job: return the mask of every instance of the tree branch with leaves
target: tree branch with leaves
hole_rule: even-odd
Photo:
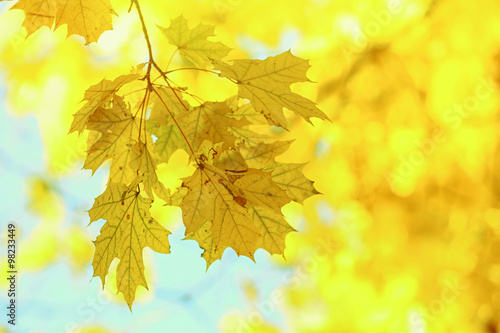
[[[310,122],[311,117],[328,119],[313,101],[291,91],[290,84],[307,81],[308,61],[295,56],[290,51],[262,60],[236,59],[230,63],[223,60],[232,49],[221,43],[210,41],[214,34],[214,26],[201,24],[191,29],[182,15],[172,20],[168,28],[158,26],[170,44],[176,45],[176,50],[164,70],[154,59],[153,50],[139,1],[132,0],[129,11],[135,8],[141,24],[150,60],[113,80],[105,79],[87,89],[83,99],[84,104],[74,115],[69,133],[88,131],[88,151],[83,165],[93,173],[107,161],[111,161],[109,180],[105,192],[97,197],[89,213],[91,222],[106,220],[95,242],[94,276],[99,276],[104,284],[111,262],[118,257],[117,278],[118,292],[122,292],[130,309],[135,298],[136,288],[141,285],[147,288],[142,253],[145,246],[162,253],[169,253],[168,232],[149,212],[153,200],[161,200],[167,205],[180,207],[187,239],[196,240],[203,250],[202,257],[207,261],[207,268],[229,248],[252,259],[256,250],[262,248],[273,254],[284,254],[286,234],[294,230],[286,221],[281,211],[282,207],[292,201],[300,202],[317,193],[312,183],[302,173],[303,164],[278,163],[275,158],[289,148],[291,141],[270,141],[252,129],[254,125],[263,123],[287,129],[288,124],[283,109],[288,109]],[[89,5],[77,0],[49,1],[35,8],[32,2],[21,0],[12,8],[24,10],[26,15],[24,23],[29,35],[42,26],[57,27],[68,23],[68,33],[82,35],[87,43],[96,42],[103,31],[111,29],[111,14],[115,14],[108,1],[99,1],[100,10],[94,9],[95,1],[86,0]],[[202,71],[238,85],[238,94],[223,101],[207,101],[174,83],[169,76],[178,71]],[[157,165],[168,162],[172,154],[180,149],[187,153],[195,170],[173,194],[157,177]],[[169,69],[172,58],[176,53],[193,63],[192,67]],[[128,86],[141,86],[126,94],[120,94]],[[152,80],[154,70],[159,77]]]

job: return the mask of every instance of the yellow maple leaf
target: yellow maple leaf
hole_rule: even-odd
[[[239,128],[235,127],[231,127],[227,130],[233,135],[238,138],[239,141],[247,144],[251,146],[253,146],[257,145],[261,142],[263,142],[269,140],[270,138],[262,134],[253,131],[247,126],[246,126]]]
[[[191,146],[196,150],[200,147],[204,140],[207,140],[214,144],[221,143],[223,149],[234,147],[236,138],[228,130],[228,128],[237,128],[249,124],[245,119],[237,120],[225,116],[233,111],[223,102],[207,102],[190,111],[179,115],[178,120],[181,124],[181,127],[190,142]]]
[[[116,96],[112,108],[107,108],[99,107],[89,118],[87,125],[88,129],[102,133],[98,140],[90,147],[84,165],[84,169],[91,169],[93,174],[103,162],[108,159],[112,159],[110,178],[113,181],[127,183],[134,178],[133,170],[127,167],[131,159],[131,148],[138,141],[139,128],[141,119],[132,115],[128,106],[124,101],[122,97]]]
[[[74,119],[71,125],[69,133],[77,131],[81,134],[83,131],[91,114],[100,106],[112,101],[115,94],[120,88],[126,84],[134,81],[140,77],[140,74],[126,74],[118,77],[112,81],[105,79],[87,89],[84,95],[83,101],[87,101],[85,105],[76,113],[74,115]]]
[[[168,162],[173,153],[178,150],[182,149],[187,152],[190,152],[189,147],[186,142],[182,134],[176,125],[159,125],[156,120],[148,120],[146,128],[147,128],[148,132],[159,138],[155,143],[155,151],[161,159],[161,162]]]
[[[149,211],[152,200],[142,197],[139,192],[124,185],[110,182],[105,192],[95,199],[94,205],[89,211],[91,223],[101,218],[107,221],[103,226],[95,242],[95,253],[93,261],[94,275],[101,278],[103,285],[111,263],[117,257],[120,261],[117,270],[117,276],[118,292],[122,292],[130,310],[135,297],[136,288],[140,285],[148,288],[144,273],[144,267],[142,254],[143,248],[147,246],[157,252],[164,253],[169,253],[170,246],[168,240],[169,231],[152,218]]]
[[[287,128],[287,121],[283,112],[283,107],[293,111],[305,119],[310,122],[309,118],[314,117],[322,119],[328,119],[326,115],[318,108],[315,103],[308,99],[291,91],[290,84],[310,81],[305,75],[310,66],[308,61],[292,55],[289,50],[279,55],[262,60],[254,60],[242,59],[234,60],[232,65],[222,62],[214,61],[214,68],[220,71],[220,76],[229,78],[235,81],[238,85],[239,89],[238,94],[240,98],[249,99],[256,111],[261,112],[266,118],[269,124]]]
[[[299,203],[303,203],[303,201],[311,196],[319,193],[314,187],[314,182],[305,177],[302,171],[306,164],[298,164],[276,163],[276,164],[265,170],[272,171],[271,178],[280,188],[284,189],[289,197],[293,200]]]
[[[262,237],[257,240],[256,248],[262,248],[266,250],[271,254],[280,254],[284,255],[285,245],[285,238],[288,233],[296,230],[290,226],[284,218],[282,214],[278,214],[262,207],[252,207],[250,211],[253,221],[257,227]]]
[[[197,231],[204,223],[206,219],[212,222],[212,233],[216,250],[222,252],[228,247],[232,247],[238,255],[245,255],[253,259],[253,254],[255,249],[255,245],[260,235],[257,228],[252,222],[248,211],[244,206],[244,201],[236,202],[237,198],[243,198],[242,196],[233,194],[224,181],[219,175],[212,171],[206,169],[202,170],[198,168],[195,173],[183,182],[183,186],[189,189],[180,206],[183,214],[183,220],[186,227],[186,234]]]
[[[232,183],[235,188],[231,192],[240,194],[245,200],[247,207],[263,207],[277,213],[281,214],[281,208],[291,200],[286,193],[275,184],[271,177],[271,173],[256,169],[248,169],[247,171],[233,175],[228,173],[228,178]]]
[[[109,0],[21,0],[11,9],[20,9],[24,11],[25,17],[23,24],[28,33],[27,37],[43,26],[56,29],[64,24],[68,24],[68,35],[75,34],[84,37],[86,41],[85,45],[98,41],[101,34],[106,31],[113,29],[112,22],[112,14],[116,15]]]
[[[182,183],[188,190],[180,206],[182,210],[186,233],[192,239],[202,239],[200,246],[209,245],[206,261],[208,265],[221,256],[222,252],[228,247],[233,248],[238,255],[245,255],[252,259],[259,239],[263,237],[254,221],[256,211],[262,215],[281,214],[281,207],[290,201],[284,190],[274,184],[269,173],[254,169],[249,169],[244,172],[226,172],[207,164],[201,164],[194,174]],[[211,222],[213,244],[207,241],[208,230],[199,234],[199,229],[205,224],[206,220]],[[264,249],[277,253],[274,247],[269,248]],[[271,244],[268,242],[261,242],[262,247]],[[260,227],[267,225],[261,223]]]
[[[275,157],[287,151],[293,141],[278,141],[268,144],[260,142],[256,145],[252,147],[248,148],[243,145],[240,145],[240,151],[242,156],[249,167],[260,169],[267,167],[274,164]]]
[[[145,144],[139,141],[132,148],[132,155],[130,163],[130,167],[134,170],[139,177],[143,177],[142,182],[146,193],[150,199],[154,200],[153,191],[155,192],[157,196],[166,202],[170,204],[170,192],[158,179],[156,172],[156,166],[155,159],[150,151]]]
[[[293,141],[277,141],[269,144],[261,142],[254,146],[248,148],[244,145],[239,145],[240,151],[245,163],[251,168],[256,168],[271,172],[271,177],[274,183],[286,191],[288,196],[295,201],[301,203],[307,198],[319,192],[314,187],[313,182],[308,179],[304,176],[303,171],[305,164],[276,163],[275,157],[285,152],[290,146]]]
[[[260,248],[264,249],[271,254],[279,254],[284,255],[285,245],[285,238],[288,233],[296,230],[289,225],[282,215],[274,213],[264,208],[258,207],[253,207],[248,210],[252,220],[261,236],[255,244],[255,249]],[[214,242],[212,230],[212,222],[206,219],[203,224],[194,232],[188,233],[184,239],[189,239],[197,241],[200,247],[204,250],[201,256],[206,260],[207,268],[215,261],[222,258],[223,250],[218,250]]]
[[[222,152],[215,162],[215,166],[223,170],[227,171],[240,172],[245,171],[249,169],[248,165],[243,157],[238,151],[231,149]]]
[[[222,143],[222,148],[226,149],[235,146],[236,137],[228,129],[245,126],[250,123],[244,119],[237,119],[225,116],[233,111],[223,102],[207,102],[190,110],[182,112],[176,115],[176,124],[171,119],[167,125],[159,125],[158,120],[149,122],[148,130],[159,138],[156,143],[156,151],[166,162],[176,149],[183,149],[190,154],[192,149],[195,153],[199,149],[204,141],[207,140],[213,144]]]
[[[97,42],[102,33],[113,28],[112,23],[112,14],[117,15],[113,9],[109,0],[57,0],[57,11],[55,29],[64,24],[68,24],[68,35],[76,34],[84,37],[86,41],[86,45],[92,42]]]
[[[219,42],[211,42],[206,39],[214,35],[214,26],[201,24],[192,29],[189,29],[186,19],[182,16],[180,16],[171,21],[170,27],[166,28],[159,26],[158,27],[167,38],[171,44],[177,46],[181,56],[187,58],[195,64],[201,67],[203,67],[212,60],[219,60],[226,56],[230,50],[230,48]]]
[[[186,234],[185,240],[195,240],[204,251],[201,256],[206,260],[206,269],[208,270],[209,266],[215,261],[222,258],[223,251],[217,249],[214,243],[212,232],[212,222],[206,219],[203,224],[194,232]]]
[[[230,114],[225,115],[232,118],[241,119],[243,117],[249,121],[253,124],[258,124],[262,125],[267,124],[266,118],[260,113],[255,110],[250,103],[246,103],[240,106],[238,104],[239,100],[239,96],[233,96],[227,100],[228,106],[235,111]]]
[[[191,108],[188,102],[182,98],[182,92],[179,91],[172,88],[161,87],[156,89],[157,94],[153,95],[152,99],[151,101],[153,105],[150,116],[149,120],[154,121],[159,125],[167,125],[173,123],[172,118],[185,111],[189,111]]]
[[[19,0],[11,9],[19,9],[23,10],[25,14],[25,18],[23,24],[27,31],[27,37],[43,26],[47,26],[49,29],[52,28],[56,15],[57,11],[57,0]]]

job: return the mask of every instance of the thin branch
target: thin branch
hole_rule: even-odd
[[[145,102],[143,105],[141,113],[141,126],[144,122],[144,145],[147,146],[147,141],[146,122],[146,114],[149,102],[151,92],[148,88],[147,93],[145,98]],[[141,132],[139,130],[139,142],[140,140],[140,136]]]
[[[124,97],[130,95],[144,90],[148,88],[142,88],[140,89],[139,89],[123,94]]]
[[[143,15],[138,0],[132,0],[132,3],[135,4],[138,14],[141,23],[144,36],[147,44],[149,55],[149,60],[146,75],[147,76],[149,82],[149,76],[151,71],[151,67],[154,62],[152,48],[150,40]]]
[[[131,0],[131,4],[135,4],[142,27],[145,40],[147,44],[149,55],[149,60],[146,74],[144,78],[147,82],[147,87],[145,96],[139,108],[142,110],[141,119],[144,114],[145,109],[149,100],[149,96],[150,92],[154,92],[165,107],[182,135],[192,154],[194,155],[194,151],[188,140],[174,116],[161,96],[154,87],[150,77],[152,68],[154,67],[165,81],[185,110],[189,112],[189,109],[178,95],[178,91],[172,87],[167,77],[167,73],[171,73],[177,70],[172,70],[168,72],[163,71],[154,60],[152,48],[149,36],[143,15],[138,0]],[[196,68],[191,69],[205,71],[215,74],[219,74],[212,71]],[[139,138],[141,133],[142,120],[139,131]],[[184,70],[188,68],[178,69],[179,70]]]
[[[186,111],[189,111],[189,109],[178,95],[176,91],[172,86],[169,81],[170,81],[166,75],[167,73],[162,71],[156,64],[157,63],[153,63],[153,64],[160,74],[164,79],[165,82],[172,91],[176,97]],[[173,114],[172,117],[173,119]]]

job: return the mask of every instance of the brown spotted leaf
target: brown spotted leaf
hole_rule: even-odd
[[[204,239],[203,244],[212,244],[210,248],[204,248],[211,253],[217,253],[217,257],[228,247],[233,248],[238,255],[244,255],[253,258],[259,239],[263,237],[259,229],[263,225],[258,221],[254,221],[255,215],[255,209],[268,215],[270,214],[281,215],[281,208],[291,200],[283,190],[273,183],[270,173],[252,169],[242,172],[226,172],[213,166],[202,164],[191,177],[184,180],[183,185],[188,191],[180,206],[183,213],[183,220],[186,227],[186,234],[198,233],[200,229],[207,221],[211,221],[213,244]],[[269,251],[276,251],[273,246]]]

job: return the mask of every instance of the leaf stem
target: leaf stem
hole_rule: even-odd
[[[188,67],[184,68],[178,68],[168,71],[165,72],[165,74],[169,74],[177,71],[186,70],[195,70],[207,72],[213,74],[219,75],[220,74],[215,71],[201,68],[191,67]]]
[[[183,90],[184,89],[173,87],[172,86],[172,90],[175,91],[191,96],[194,99],[201,104],[202,104],[206,101],[204,99],[198,96]],[[163,87],[163,85],[159,84],[154,84],[153,82],[153,86]],[[180,86],[176,84],[177,87],[179,87]],[[173,81],[172,82],[175,84]]]
[[[146,94],[141,105],[144,112],[145,103],[149,100],[149,93],[154,92],[165,107],[172,118],[172,119],[181,133],[192,154],[194,155],[194,151],[191,145],[174,116],[161,96],[155,88],[151,79],[151,71],[153,67],[157,70],[168,86],[187,112],[189,109],[184,103],[170,83],[167,74],[177,70],[172,70],[165,73],[154,60],[152,48],[149,36],[143,15],[140,7],[139,0],[131,0],[131,5],[134,4],[136,8],[142,27],[143,32],[147,45],[149,56],[149,60],[146,74],[144,78],[147,82]],[[196,68],[192,69],[200,70],[216,74],[216,72]],[[138,133],[140,137],[141,128]],[[141,113],[141,119],[144,113]]]
[[[138,142],[140,139],[141,132],[143,119],[145,105],[149,95],[150,91],[149,89],[146,89],[145,95],[134,116],[136,118],[140,110],[141,112],[141,116],[140,122],[139,129]]]
[[[167,71],[169,67],[173,59],[173,58],[177,52],[178,51],[178,47],[172,54],[167,64],[166,69]]]

